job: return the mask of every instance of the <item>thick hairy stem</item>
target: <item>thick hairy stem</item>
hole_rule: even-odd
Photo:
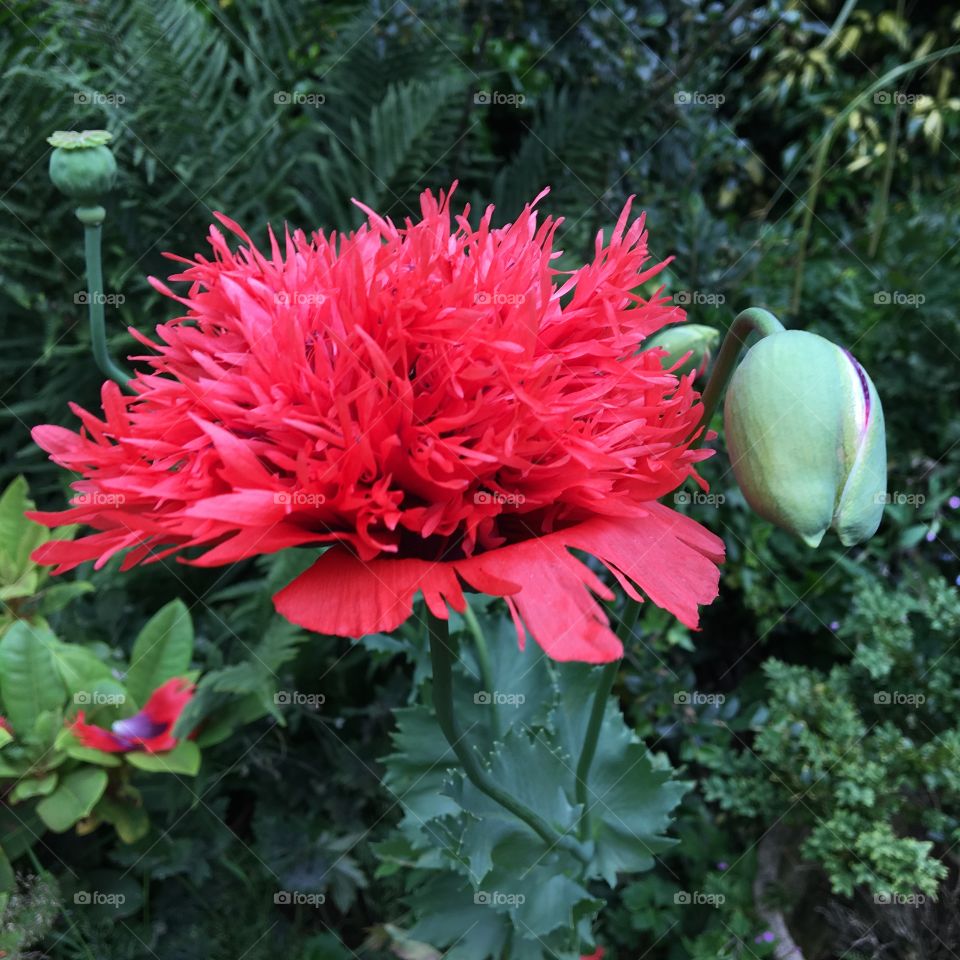
[[[448,743],[460,762],[467,777],[474,786],[525,823],[550,846],[566,850],[586,864],[590,859],[589,853],[573,836],[561,834],[537,813],[498,786],[482,765],[459,729],[453,703],[453,676],[452,672],[453,654],[446,624],[428,611],[427,618],[433,676],[433,703],[438,723]]]
[[[588,839],[590,831],[588,777],[595,756],[607,701],[610,695],[620,664],[618,660],[605,665],[599,679],[594,695],[592,708],[576,771],[576,800],[582,806],[579,827],[580,838],[583,842]],[[640,603],[628,597],[626,609],[617,632],[622,642],[626,642],[633,630],[639,615]]]
[[[749,335],[755,332],[764,337],[784,330],[783,326],[772,313],[760,308],[748,308],[738,315],[728,330],[702,398],[704,409],[703,415],[697,428],[701,433],[691,446],[698,447],[705,441],[710,422],[733,372],[740,354]]]
[[[103,207],[81,207],[76,211],[78,219],[84,224],[84,241],[89,322],[94,359],[102,372],[125,388],[130,380],[129,375],[113,361],[108,352],[106,338],[104,310],[104,301],[101,258],[101,226],[104,215]]]

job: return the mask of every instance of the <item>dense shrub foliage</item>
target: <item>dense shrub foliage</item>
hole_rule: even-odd
[[[0,956],[210,958],[455,958],[576,956],[579,943],[604,945],[608,957],[711,960],[773,956],[785,928],[807,958],[950,957],[958,940],[960,812],[960,557],[960,421],[956,418],[960,115],[956,55],[931,58],[957,42],[960,18],[949,5],[691,2],[334,4],[203,0],[54,0],[0,6],[0,209],[0,489],[0,705],[21,736],[8,744],[0,726]],[[208,571],[169,562],[120,574],[118,560],[52,580],[28,556],[47,534],[21,517],[29,501],[60,508],[66,482],[29,438],[34,424],[68,422],[67,399],[95,408],[101,379],[87,342],[81,229],[46,174],[51,131],[108,128],[120,170],[103,229],[107,317],[114,356],[131,354],[127,325],[148,332],[172,310],[145,280],[169,272],[161,252],[195,253],[216,209],[265,241],[267,224],[350,230],[363,219],[352,197],[401,222],[423,188],[458,187],[475,212],[494,202],[502,224],[549,184],[544,210],[561,216],[561,264],[582,262],[632,193],[647,212],[657,258],[676,255],[664,282],[692,320],[722,328],[751,303],[849,347],[872,374],[887,414],[890,501],[876,538],[846,550],[830,535],[815,552],[749,512],[722,452],[702,466],[713,497],[676,504],[727,542],[720,596],[695,634],[649,604],[613,688],[622,709],[605,714],[598,764],[624,774],[611,802],[625,832],[598,845],[599,879],[574,885],[561,852],[531,871],[524,843],[492,849],[514,826],[471,794],[434,722],[426,641],[414,624],[357,642],[307,634],[276,615],[269,597],[317,556],[301,549]],[[506,605],[474,597],[470,615],[453,623],[466,651],[474,619],[486,629],[492,667],[468,658],[454,680],[499,779],[549,808],[568,769],[588,669],[517,652]],[[141,706],[153,689],[180,675],[198,686],[178,728],[202,731],[162,760],[77,746],[63,723],[93,690],[104,723],[127,694]],[[477,873],[500,879],[485,903],[470,886]],[[514,699],[484,710],[483,692],[506,689]],[[49,626],[43,645],[22,624],[39,617]],[[672,777],[669,803],[654,789]]]

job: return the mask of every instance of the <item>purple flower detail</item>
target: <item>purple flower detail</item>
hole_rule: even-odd
[[[133,716],[115,722],[110,726],[113,733],[126,744],[132,745],[137,740],[145,740],[160,735],[166,729],[167,724],[149,719],[145,712],[141,711]]]
[[[949,498],[948,503],[951,509],[955,510],[960,508],[960,496],[953,495]]]
[[[834,619],[829,625],[829,629],[835,633],[840,627],[840,622]]]

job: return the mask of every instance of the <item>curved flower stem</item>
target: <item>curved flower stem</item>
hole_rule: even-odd
[[[701,431],[700,436],[691,444],[691,448],[700,447],[705,440],[709,425],[725,388],[732,374],[739,356],[748,336],[755,331],[762,336],[784,331],[784,327],[774,315],[765,309],[753,307],[740,312],[728,330],[724,339],[714,367],[702,397],[704,412],[697,429]]]
[[[468,779],[483,793],[513,814],[528,826],[550,846],[566,850],[586,864],[590,859],[589,852],[572,836],[560,834],[537,813],[498,786],[481,765],[476,755],[465,739],[457,724],[453,704],[453,681],[452,670],[453,654],[446,625],[428,611],[427,620],[433,675],[433,704],[439,726],[452,750],[459,760]]]
[[[488,644],[475,614],[468,601],[463,615],[465,623],[474,639],[481,673],[481,679],[485,689],[492,696],[489,705],[491,713],[491,725],[495,739],[499,739],[502,734],[498,707],[496,702],[492,667]]]
[[[84,241],[89,321],[94,358],[101,371],[123,387],[127,387],[130,377],[110,356],[107,348],[104,313],[104,302],[101,257],[101,227],[105,214],[104,208],[100,206],[78,207],[75,214],[84,226]]]
[[[595,755],[607,702],[611,693],[621,660],[615,660],[604,666],[595,691],[592,708],[580,754],[576,771],[576,799],[581,808],[579,827],[580,840],[585,841],[589,836],[589,816],[588,777]],[[626,607],[617,632],[622,642],[626,640],[632,632],[639,615],[640,603],[628,597]]]

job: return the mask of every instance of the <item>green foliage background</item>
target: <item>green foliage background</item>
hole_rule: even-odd
[[[721,597],[696,636],[649,609],[615,689],[637,736],[691,784],[672,832],[681,842],[657,855],[655,868],[610,897],[597,936],[613,957],[696,958],[768,957],[771,914],[782,916],[807,957],[952,957],[957,933],[960,764],[958,492],[960,437],[957,413],[960,111],[956,55],[928,63],[857,99],[898,66],[958,43],[960,17],[947,5],[877,2],[525,2],[319,3],[290,0],[54,0],[0,4],[0,482],[22,473],[42,505],[62,503],[64,482],[28,438],[33,424],[68,421],[67,400],[95,407],[100,380],[86,338],[80,227],[47,179],[47,135],[56,129],[109,128],[121,172],[104,227],[105,290],[125,299],[107,314],[115,356],[129,351],[128,325],[147,331],[170,314],[145,277],[170,272],[161,252],[199,252],[214,209],[225,212],[261,240],[267,225],[348,230],[362,219],[351,197],[397,219],[415,212],[418,192],[459,181],[459,198],[506,221],[548,184],[543,209],[566,217],[561,244],[570,263],[583,258],[632,193],[646,212],[656,256],[676,255],[667,280],[695,321],[725,327],[745,305],[767,305],[789,325],[820,332],[849,347],[871,373],[886,407],[892,500],[877,538],[850,551],[831,541],[814,553],[749,514],[721,451],[703,471],[724,504],[689,508],[728,542]],[[196,666],[208,674],[202,706],[250,723],[209,750],[189,790],[173,777],[143,791],[155,832],[130,847],[103,832],[51,838],[17,868],[44,872],[9,903],[0,930],[31,928],[18,942],[54,957],[299,957],[434,956],[424,944],[444,923],[417,905],[429,880],[413,861],[425,840],[402,807],[404,763],[379,761],[403,744],[392,711],[412,703],[425,681],[423,659],[392,639],[311,641],[275,618],[267,597],[307,559],[285,556],[212,572],[168,565],[118,576],[115,564],[82,575],[95,586],[49,617],[62,640],[109,647],[122,660],[140,629],[161,606],[180,597],[194,617]],[[132,909],[119,919],[73,906],[71,891],[124,878]],[[325,890],[320,910],[277,908],[276,890]],[[274,692],[294,689],[324,697],[322,710],[276,708]],[[815,152],[829,133],[832,145],[818,177]],[[51,922],[51,872],[63,903]],[[919,906],[889,904],[890,896],[921,896]],[[777,881],[757,884],[774,862]]]

